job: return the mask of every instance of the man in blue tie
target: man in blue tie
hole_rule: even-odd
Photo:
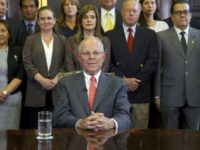
[[[23,21],[22,19],[17,26],[17,33],[16,44],[22,46],[23,46],[25,41],[26,37],[33,34],[39,30],[39,28],[36,21],[36,15],[38,8],[39,4],[38,0],[20,0],[19,4],[20,6],[23,17]]]

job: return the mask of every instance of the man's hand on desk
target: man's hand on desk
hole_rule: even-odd
[[[104,144],[108,141],[107,140],[115,135],[115,130],[111,129],[111,130],[98,131],[96,132],[89,130],[77,129],[77,133],[85,137],[88,143],[89,144],[93,145],[95,149],[99,150],[103,150],[103,148]]]
[[[103,130],[113,129],[115,126],[115,124],[113,120],[109,118],[105,117],[103,113],[99,113],[91,112],[91,115],[86,118],[82,119],[80,119],[77,123],[77,127],[80,129],[87,129],[96,131]]]

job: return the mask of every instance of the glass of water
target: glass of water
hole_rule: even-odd
[[[42,140],[46,140],[53,139],[52,132],[52,112],[48,111],[40,111],[42,112],[38,112],[38,134],[37,139]]]

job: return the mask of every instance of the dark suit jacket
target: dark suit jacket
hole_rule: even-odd
[[[139,87],[136,91],[132,92],[128,92],[129,99],[131,103],[148,103],[150,102],[151,94],[151,85],[153,74],[155,71],[157,67],[158,59],[158,53],[157,40],[155,32],[152,30],[144,28],[145,27],[136,26],[136,31],[134,39],[133,49],[131,54],[129,54],[126,40],[124,31],[122,25],[120,25],[115,29],[106,33],[106,35],[110,38],[111,42],[111,67],[110,71],[116,73],[117,76],[121,77],[125,76],[126,77],[134,77],[141,80],[140,86]]]
[[[57,88],[57,92],[55,100],[55,108],[53,120],[54,127],[65,128],[75,128],[75,124],[79,119],[84,118],[90,115],[90,111],[88,101],[88,96],[86,87],[83,73],[73,74],[62,78],[59,82]],[[127,98],[127,87],[124,82],[124,81],[117,77],[107,74],[101,73],[98,84],[94,104],[94,112],[103,112],[106,117],[115,119],[118,124],[119,130],[126,129],[130,127],[130,105]]]
[[[40,73],[43,77],[53,79],[58,73],[62,68],[64,64],[65,43],[66,39],[64,36],[58,35],[54,33],[53,35],[54,39],[53,48],[52,60],[49,72],[48,70],[45,55],[40,33],[37,33],[37,34],[30,36],[27,37],[24,45],[22,54],[24,67],[27,75],[27,84],[26,95],[25,106],[34,107],[44,107],[45,105],[45,99],[46,91],[42,89],[41,85],[33,79],[36,73]]]
[[[166,106],[181,107],[185,105],[187,99],[187,104],[192,107],[200,107],[200,68],[199,70],[200,62],[200,31],[196,29],[192,28],[189,29],[188,42],[187,54],[185,54],[180,41],[174,27],[169,29],[158,33],[160,56],[158,69],[156,75],[156,86],[155,95],[161,97],[161,106]]]
[[[66,68],[69,72],[70,71],[80,70],[81,68],[80,64],[77,58],[77,53],[78,45],[75,41],[74,36],[73,36],[69,38],[68,38],[66,42],[66,47],[65,60]],[[102,42],[104,47],[104,51],[106,52],[106,57],[103,64],[102,69],[102,71],[107,72],[109,69],[110,61],[110,57],[111,45],[110,40],[106,37],[102,36],[101,39]]]
[[[22,20],[16,25],[17,27],[17,33],[16,40],[15,41],[16,45],[22,46],[23,48],[25,40],[27,36],[27,29],[25,28],[27,28],[24,20]],[[37,23],[36,24],[35,29],[35,33],[39,32],[39,27]]]
[[[17,78],[23,81],[24,73],[23,65],[22,64],[21,51],[21,47],[15,46],[9,46],[7,61],[8,65],[8,83],[10,83],[12,79]],[[17,89],[12,93],[11,94],[18,92],[20,88]]]
[[[116,19],[115,25],[113,29],[114,29],[118,26],[121,25],[122,21],[121,13],[120,10],[119,11],[116,7],[115,9]],[[105,33],[101,25],[101,32],[104,36],[105,34]],[[99,11],[100,21],[101,19],[101,9],[97,10]]]
[[[17,31],[16,33],[17,29],[17,25],[16,27],[17,22],[10,18],[6,17],[6,21],[8,24],[11,30],[11,43],[14,45],[16,43]]]

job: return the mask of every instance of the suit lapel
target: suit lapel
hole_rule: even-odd
[[[102,97],[103,98],[105,93],[106,93],[107,88],[109,84],[108,84],[109,82],[106,77],[104,73],[101,73],[100,77],[99,78],[98,85],[95,98],[94,105],[94,110],[95,112],[98,108],[99,104],[100,106],[100,103],[104,102],[103,101]]]
[[[134,39],[132,51],[132,54],[134,54],[134,57],[137,58],[138,58],[142,50],[141,49],[142,46],[139,46],[145,42],[142,42],[143,39],[141,37],[142,33],[141,35],[141,28],[138,26],[136,26],[136,29]]]
[[[40,61],[42,62],[41,65],[41,67],[45,72],[46,75],[48,75],[47,61],[46,60],[44,48],[41,37],[41,34],[35,34],[38,36],[35,36],[36,42],[35,41],[36,47],[37,47],[40,52],[41,50],[41,58],[37,58],[42,60]]]
[[[52,55],[51,62],[49,70],[49,71],[51,75],[51,71],[52,73],[54,69],[54,64],[56,63],[53,63],[58,61],[57,58],[58,60],[57,56],[57,53],[59,53],[59,47],[58,49],[59,45],[58,44],[59,42],[56,35],[54,33],[53,35],[54,41],[53,42],[53,46]]]
[[[171,28],[170,31],[169,35],[170,33],[170,37],[171,41],[175,48],[175,50],[177,50],[180,55],[185,58],[186,56],[183,49],[180,41],[176,32],[174,28]]]
[[[90,115],[90,111],[89,107],[88,96],[86,87],[84,77],[83,72],[79,74],[78,74],[76,79],[75,86],[77,93],[79,96],[79,100],[81,104],[80,103],[80,107],[84,107],[85,113],[88,115]]]
[[[189,32],[188,41],[188,45],[186,58],[189,58],[192,52],[194,46],[196,42],[196,40],[195,33],[194,35],[192,28]]]

